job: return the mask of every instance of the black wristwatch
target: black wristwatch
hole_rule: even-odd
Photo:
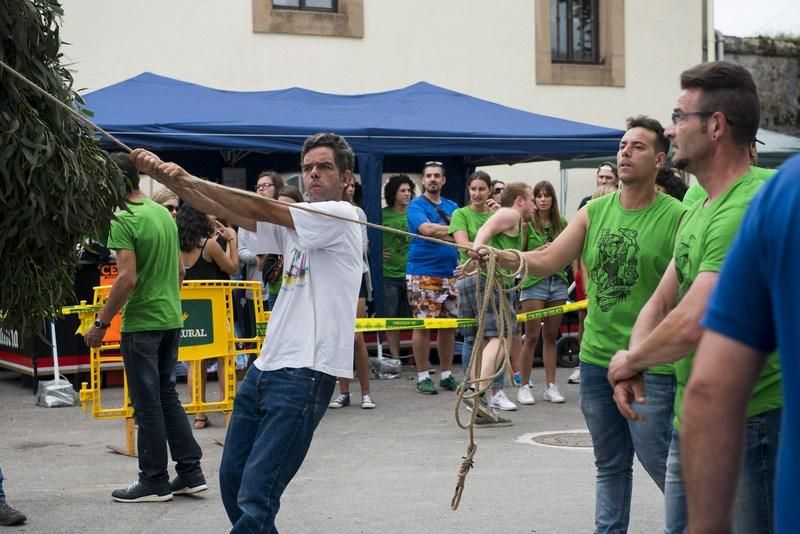
[[[105,329],[109,328],[110,324],[111,323],[104,323],[98,318],[96,318],[94,322],[94,327],[97,329]]]

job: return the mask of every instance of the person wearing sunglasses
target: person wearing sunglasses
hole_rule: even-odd
[[[505,183],[500,180],[492,180],[490,184],[491,199],[494,204],[491,206],[495,209],[499,208],[500,206],[501,197],[505,187]]]
[[[456,248],[419,239],[412,239],[409,249],[406,268],[406,284],[413,316],[417,318],[457,318],[457,299],[456,280],[453,273],[457,265]],[[408,228],[411,233],[452,241],[448,228],[453,213],[458,207],[454,201],[442,197],[441,193],[446,180],[444,166],[440,161],[430,161],[425,163],[422,173],[422,184],[423,194],[411,201],[408,208]],[[429,376],[430,360],[430,330],[416,328],[412,334],[412,347],[418,375],[417,392],[430,395],[438,391]],[[446,390],[455,391],[459,383],[452,374],[452,364],[455,340],[455,329],[438,329],[437,347],[441,370],[439,387]]]
[[[167,188],[163,188],[152,194],[151,200],[165,207],[170,213],[173,219],[176,219],[178,209],[180,204],[180,200],[176,194]]]

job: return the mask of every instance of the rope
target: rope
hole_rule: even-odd
[[[503,363],[491,377],[480,378],[480,373],[473,370],[481,368],[483,351],[480,343],[475,343],[467,375],[479,376],[475,379],[466,378],[459,387],[455,413],[456,423],[460,428],[469,430],[469,439],[466,454],[458,471],[458,480],[451,504],[453,511],[459,507],[467,475],[474,466],[474,458],[477,448],[474,437],[474,426],[480,403],[478,398],[489,386],[493,380],[506,370],[510,370],[510,336],[500,336],[500,349],[503,353]],[[518,285],[510,288],[505,287],[501,277],[497,277],[497,258],[498,250],[488,246],[479,247],[487,252],[487,266],[485,270],[486,288],[485,294],[481,297],[481,278],[477,280],[476,296],[481,305],[477,320],[476,340],[482,340],[485,326],[485,315],[490,306],[495,315],[499,332],[506,332],[506,326],[513,322],[514,316],[507,299],[498,297],[508,292],[517,290]],[[351,223],[360,224],[384,232],[393,233],[415,239],[419,239],[471,252],[471,248],[437,238],[416,234],[365,221],[343,217],[320,210],[308,205],[292,204],[260,196],[251,192],[219,185],[238,194],[249,196],[265,201]],[[53,96],[0,59],[0,65],[14,76],[47,99],[66,110],[89,128],[101,133],[129,154],[133,151],[130,147],[74,109]],[[511,250],[517,256],[519,267],[510,277],[521,275],[521,280],[527,276],[527,264],[521,251]],[[469,421],[465,423],[460,420],[459,408],[462,403],[473,405]],[[477,273],[472,276],[482,277],[482,273]],[[477,384],[477,389],[470,388]]]
[[[460,503],[468,473],[474,466],[474,459],[477,449],[474,433],[475,420],[481,408],[480,397],[490,387],[493,380],[505,372],[511,370],[510,354],[512,333],[510,327],[515,317],[505,294],[517,290],[522,281],[527,277],[527,264],[524,260],[523,253],[517,250],[513,251],[519,260],[519,267],[512,276],[521,275],[519,283],[511,287],[505,287],[501,277],[497,277],[496,253],[490,249],[486,269],[486,289],[481,296],[482,273],[471,275],[478,277],[476,281],[476,300],[481,304],[478,314],[478,323],[467,375],[457,390],[457,400],[454,412],[456,424],[461,428],[467,430],[469,436],[466,453],[457,472],[457,482],[451,502],[451,509],[456,510]],[[486,314],[490,306],[496,319],[498,333],[502,334],[508,332],[509,335],[499,335],[500,345],[495,356],[502,351],[503,362],[491,376],[481,377],[483,354],[482,342],[484,335]],[[462,404],[471,407],[469,420],[465,422],[461,419],[460,408]]]

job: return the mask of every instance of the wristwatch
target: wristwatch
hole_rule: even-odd
[[[98,318],[97,317],[94,321],[94,327],[97,329],[107,329],[110,325],[110,323],[104,323]]]

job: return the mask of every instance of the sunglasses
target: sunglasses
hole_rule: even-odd
[[[504,190],[504,188],[496,188],[493,190],[493,194],[499,194],[503,192]]]
[[[428,161],[424,163],[424,167],[433,166],[435,166],[444,167],[443,163],[439,161]]]
[[[165,205],[163,206],[171,212],[177,212],[178,210],[178,206],[170,205]]]

